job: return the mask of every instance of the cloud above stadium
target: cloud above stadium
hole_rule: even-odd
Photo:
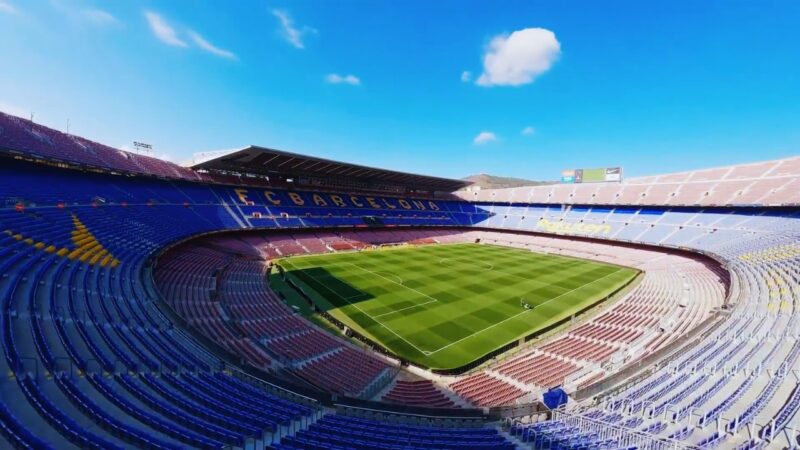
[[[301,49],[305,48],[303,40],[304,35],[311,34],[316,34],[317,30],[311,27],[305,26],[298,28],[295,24],[293,19],[287,11],[276,9],[271,12],[279,20],[281,27],[281,34],[285,40],[297,49]]]
[[[497,140],[498,139],[495,133],[488,131],[481,131],[473,140],[473,145],[484,145]]]
[[[526,28],[512,33],[495,36],[487,46],[483,58],[483,72],[475,83],[481,86],[517,86],[531,83],[540,75],[549,70],[561,54],[561,45],[552,31],[541,28]]]
[[[472,80],[472,73],[469,71],[463,71],[460,78],[462,82],[466,83]]]
[[[20,14],[20,12],[14,5],[9,2],[4,0],[0,0],[0,13],[10,14],[12,15],[16,15]]]
[[[179,38],[175,29],[159,14],[151,11],[145,11],[144,14],[152,32],[155,37],[162,42],[168,45],[179,47],[188,47],[188,44],[183,40]]]
[[[191,40],[201,49],[207,52],[220,57],[233,60],[237,59],[236,55],[230,51],[220,48],[214,45],[201,36],[200,34],[192,30],[188,30],[188,34]]]
[[[184,33],[179,33],[167,20],[157,13],[150,11],[145,11],[144,13],[152,32],[156,38],[167,45],[184,48],[188,47],[187,38],[198,48],[203,51],[222,58],[233,60],[239,59],[233,52],[219,47],[213,44],[197,32],[191,29],[186,29]]]
[[[530,136],[534,135],[536,131],[534,127],[530,126],[526,126],[521,132],[522,135],[525,136]]]
[[[93,24],[101,26],[106,26],[118,24],[120,22],[113,15],[106,11],[99,9],[85,9],[78,12],[78,16],[82,19]]]
[[[355,86],[361,85],[361,80],[357,77],[351,74],[345,75],[341,75],[334,73],[332,73],[325,76],[325,81],[330,84],[345,84]]]
[[[81,22],[103,27],[118,25],[119,21],[116,17],[107,11],[96,8],[85,8],[74,3],[77,3],[69,0],[50,0],[51,6],[57,11],[61,13],[69,19],[77,22]]]

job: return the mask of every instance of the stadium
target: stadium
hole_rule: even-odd
[[[793,447],[797,443],[800,400],[796,367],[800,349],[796,308],[800,254],[800,157],[610,182],[472,190],[462,181],[378,169],[257,147],[228,151],[188,168],[113,148],[5,114],[0,117],[2,157],[2,276],[4,372],[2,418],[4,445],[17,448],[596,448]]]
[[[407,450],[732,450],[800,448],[800,29],[800,1],[556,1],[180,0],[0,0],[0,343],[0,449]]]

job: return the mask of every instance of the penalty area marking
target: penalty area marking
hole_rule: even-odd
[[[380,314],[375,316],[372,317],[375,318],[386,316],[410,309],[423,306],[432,303],[437,302],[436,298],[422,303],[413,305],[399,309],[393,310],[389,312]]]
[[[412,347],[420,353],[427,356],[432,353],[421,349],[396,332],[391,328],[387,326],[365,311],[360,308],[357,304],[352,302],[347,298],[341,295],[323,284],[321,286],[336,296],[345,301],[382,327]],[[369,272],[386,280],[392,282],[393,281],[367,269],[361,267],[355,264],[345,262],[344,264],[352,265],[362,270]],[[432,301],[426,303],[431,303],[438,300],[405,285],[399,284],[399,285],[417,292],[430,298]],[[290,262],[290,264],[296,268],[294,264]]]
[[[348,262],[344,263],[350,265],[379,277],[385,280],[393,283],[412,291],[433,301],[439,302],[439,300],[427,294],[409,286],[402,284],[403,279],[398,276],[393,274],[392,275],[401,281],[399,282],[395,281],[382,275],[381,276],[381,272],[375,272],[371,270],[365,268],[353,263]],[[426,303],[431,303],[430,301]]]

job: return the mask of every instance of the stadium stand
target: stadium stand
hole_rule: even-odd
[[[291,437],[277,447],[286,450],[327,448],[336,450],[353,448],[374,449],[395,448],[446,449],[469,448],[479,449],[484,448],[514,449],[513,445],[498,434],[496,430],[486,429],[459,429],[433,430],[425,427],[388,425],[369,420],[334,416],[327,416],[313,425],[307,430],[302,431],[295,437]]]
[[[766,205],[781,206],[797,205],[799,201],[797,173],[800,168],[800,156],[786,159],[649,177],[630,178],[621,183],[601,183],[567,184],[501,189],[465,190],[456,193],[462,198],[469,201],[503,203],[544,203],[578,205],[649,205],[672,206],[761,206]]]
[[[796,301],[800,296],[800,158],[632,179],[619,183],[544,186],[460,192],[460,198],[375,192],[375,184],[365,191],[273,186],[252,181],[238,185],[224,184],[220,176],[125,152],[0,113],[0,292],[4,382],[0,383],[0,446],[19,448],[514,448],[515,444],[541,448],[677,448],[682,447],[789,448],[798,446],[800,395],[796,379],[800,346]],[[574,325],[535,341],[464,376],[400,383],[395,362],[319,329],[293,312],[263,282],[267,260],[286,255],[355,250],[383,243],[408,242],[431,245],[476,240],[642,268],[644,277],[620,298]],[[475,418],[468,427],[454,419],[446,399],[455,394],[477,406],[522,406],[558,384],[577,400],[542,417],[495,407],[493,418],[506,415],[512,437],[485,422],[482,412],[465,408],[458,413]],[[334,401],[340,397],[381,398],[394,403],[363,403],[373,416],[360,418]],[[445,407],[427,416],[397,404]]]
[[[4,150],[20,152],[30,156],[102,169],[110,169],[152,176],[193,180],[203,180],[203,176],[195,171],[155,158],[115,149],[77,136],[61,133],[27,120],[6,114],[0,112],[0,126]]]
[[[532,440],[536,446],[546,445],[601,445],[604,439],[620,439],[616,425],[628,420],[642,419],[637,429],[645,434],[629,433],[625,435],[626,442],[645,442],[653,438],[678,438],[698,446],[726,445],[760,447],[770,442],[791,446],[797,436],[786,426],[797,411],[794,396],[796,380],[788,375],[797,362],[793,337],[787,342],[784,337],[796,335],[794,302],[797,297],[797,212],[710,210],[701,211],[677,208],[667,210],[637,209],[607,212],[601,223],[610,225],[609,237],[631,241],[694,249],[712,253],[725,262],[734,279],[734,290],[729,297],[737,300],[725,321],[689,355],[678,358],[643,380],[631,383],[625,392],[603,397],[609,409],[596,408],[571,414],[564,412],[561,420],[516,428],[524,438]],[[564,212],[545,225],[565,234],[587,234]],[[525,212],[513,206],[506,214],[530,214],[530,207]],[[595,209],[591,208],[582,216],[585,224]],[[765,164],[772,168],[783,166],[782,162]],[[655,228],[664,228],[664,232],[654,233]],[[614,216],[621,211],[625,218]],[[644,228],[638,224],[651,224]]]
[[[296,252],[280,251],[281,255],[306,253],[307,248],[290,235],[275,235],[260,242],[249,238],[212,237],[202,244],[194,241],[174,249],[160,259],[155,279],[165,298],[188,323],[196,327],[208,337],[237,353],[244,355],[254,365],[269,368],[265,361],[279,360],[309,382],[332,392],[360,396],[368,389],[374,391],[390,380],[393,373],[386,364],[361,352],[348,347],[346,342],[335,339],[299,317],[264,284],[266,265],[265,260],[249,259],[260,252],[259,247],[251,246],[250,242],[269,248],[291,248]],[[247,342],[246,351],[231,346],[231,342]],[[203,296],[193,295],[193,289],[201,289]],[[302,240],[312,241],[318,238],[309,237]],[[244,251],[250,258],[240,257]],[[211,280],[200,284],[197,280]]]
[[[444,407],[455,407],[455,403],[442,392],[432,380],[416,380],[412,381],[404,380],[398,380],[391,390],[381,397],[381,400],[394,403],[419,406]]]
[[[168,244],[202,232],[241,228],[248,218],[222,199],[238,197],[236,189],[187,182],[179,170],[154,174],[171,177],[170,181],[64,169],[23,161],[18,154],[21,149],[29,159],[45,157],[128,172],[139,171],[126,162],[120,163],[113,150],[97,145],[75,148],[75,139],[16,118],[3,116],[1,147],[16,151],[4,160],[1,168],[2,280],[3,369],[11,381],[3,383],[2,431],[7,442],[19,447],[84,448],[264,448],[301,429],[305,430],[324,413],[317,401],[265,384],[232,369],[175,323],[159,303],[155,285],[149,281],[150,256]],[[275,364],[250,328],[231,328],[228,320],[269,306],[248,297],[248,264],[231,268],[230,276],[205,272],[204,268],[221,263],[214,252],[198,250],[190,258],[166,257],[160,281],[189,325],[209,333],[254,365],[268,370]],[[335,372],[328,388],[351,392],[386,370],[384,365],[372,357],[337,343],[337,353],[299,367],[326,381]],[[221,310],[210,303],[209,289],[218,287],[232,310]],[[463,448],[474,433],[465,431],[463,439],[452,438],[451,448]],[[426,429],[432,441],[451,428],[431,426]],[[417,212],[397,219],[424,223],[427,219]],[[360,366],[352,382],[341,384],[353,364]],[[276,219],[272,226],[303,222],[299,219]],[[368,427],[357,422],[348,427],[366,432]],[[398,428],[393,435],[408,437],[408,431]],[[368,202],[367,198],[353,197],[352,202]],[[495,433],[494,445],[504,440]],[[338,414],[326,413],[331,422]]]

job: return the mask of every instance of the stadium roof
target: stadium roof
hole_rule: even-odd
[[[407,173],[341,162],[256,146],[250,146],[242,149],[219,152],[209,152],[197,155],[194,163],[191,167],[196,170],[201,169],[254,174],[267,176],[276,175],[299,177],[303,176],[336,179],[344,178],[372,184],[390,184],[409,187],[419,190],[440,191],[452,192],[470,185],[469,181],[444,178]]]

